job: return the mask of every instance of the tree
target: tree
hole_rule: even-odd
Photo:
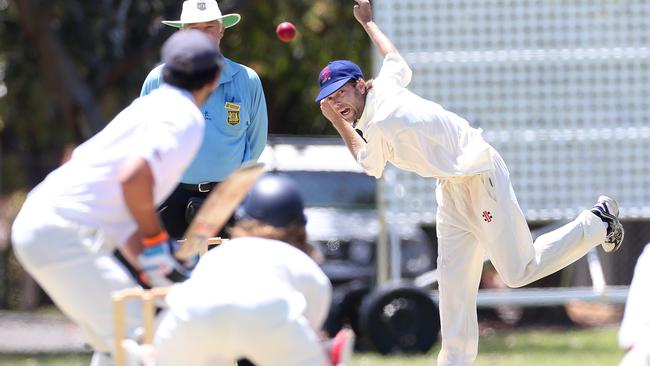
[[[158,62],[160,46],[174,30],[159,23],[163,19],[178,19],[182,2],[171,0],[51,0],[45,6],[38,0],[0,0],[0,63],[4,59],[5,72],[0,84],[6,84],[7,94],[0,97],[0,149],[2,160],[0,167],[0,193],[29,188],[42,179],[46,173],[58,165],[67,146],[78,144],[97,132],[120,110],[139,94],[141,84],[147,73]],[[316,78],[319,70],[331,59],[348,58],[357,61],[363,67],[369,64],[369,50],[367,38],[352,16],[352,3],[329,0],[254,0],[244,1],[224,0],[219,2],[222,12],[240,12],[243,18],[241,24],[227,30],[221,49],[227,57],[253,67],[261,76],[267,100],[271,133],[319,134],[335,132],[322,117],[313,99],[317,90]],[[297,39],[286,45],[275,38],[274,27],[283,20],[293,21],[300,31]]]
[[[47,173],[60,164],[65,153],[97,132],[118,112],[139,95],[142,82],[151,68],[158,62],[160,46],[174,30],[161,24],[161,19],[178,19],[181,7],[181,0],[51,0],[46,3],[38,0],[0,0],[0,150],[0,212],[10,213],[0,216],[0,304],[6,304],[8,293],[7,278],[22,278],[19,274],[7,275],[6,270],[11,262],[7,247],[10,217],[23,200],[23,193],[41,180]],[[220,0],[220,6],[223,13],[240,12],[243,18],[241,23],[227,31],[221,49],[227,57],[254,68],[261,76],[267,100],[271,133],[313,134],[334,133],[313,100],[318,88],[316,82],[318,72],[330,59],[345,58],[356,60],[363,68],[369,64],[369,41],[352,16],[352,3],[332,0]],[[295,41],[285,44],[275,38],[275,25],[286,20],[294,22],[300,33]]]
[[[255,69],[261,75],[268,104],[270,131],[274,133],[297,134],[331,134],[336,132],[321,115],[319,108],[314,100],[318,90],[317,78],[320,70],[332,59],[349,59],[359,63],[364,70],[369,65],[370,53],[370,43],[364,31],[357,23],[352,14],[353,2],[326,0],[309,1],[305,0],[285,0],[283,1],[254,1],[255,5],[243,14],[242,24],[235,30],[226,33],[223,42],[224,53],[235,60],[247,64]],[[295,40],[288,43],[282,43],[275,36],[275,26],[284,21],[291,21],[297,26],[298,34]]]

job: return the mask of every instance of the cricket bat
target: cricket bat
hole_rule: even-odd
[[[227,239],[223,239],[220,237],[211,237],[206,240],[207,247],[219,245],[229,240]],[[176,241],[182,246],[185,241],[185,239],[180,239]]]
[[[208,244],[208,240],[222,229],[254,184],[264,172],[264,164],[259,163],[244,165],[233,172],[207,196],[184,235],[184,240],[176,254],[177,258],[183,260],[189,259],[200,253]]]

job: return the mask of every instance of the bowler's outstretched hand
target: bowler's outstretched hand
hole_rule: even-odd
[[[364,24],[372,21],[372,12],[371,5],[369,0],[355,0],[357,4],[353,8],[353,13],[355,17],[359,23]]]

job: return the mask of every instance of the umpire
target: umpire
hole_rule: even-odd
[[[243,163],[257,160],[265,147],[267,137],[268,121],[265,98],[259,76],[249,67],[224,58],[224,69],[217,88],[201,108],[206,124],[204,139],[195,159],[184,173],[180,183],[168,199],[160,207],[160,214],[164,225],[172,237],[181,238],[203,200],[212,189]],[[215,49],[219,49],[221,40],[227,29],[236,25],[241,18],[239,14],[222,14],[216,0],[188,0],[183,2],[180,20],[166,20],[161,23],[175,28],[199,30],[210,37],[214,44]],[[161,86],[161,72],[163,65],[159,65],[150,72],[142,86],[141,95],[146,95]]]

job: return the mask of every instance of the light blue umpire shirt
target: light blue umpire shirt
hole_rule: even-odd
[[[181,183],[196,184],[203,182],[221,182],[244,162],[257,160],[265,147],[268,131],[268,120],[266,103],[260,79],[253,69],[224,58],[224,69],[221,75],[218,88],[211,94],[201,109],[205,120],[205,130],[203,142],[194,160],[183,174]],[[147,95],[162,84],[162,64],[152,70],[144,81],[141,92],[141,96]]]

